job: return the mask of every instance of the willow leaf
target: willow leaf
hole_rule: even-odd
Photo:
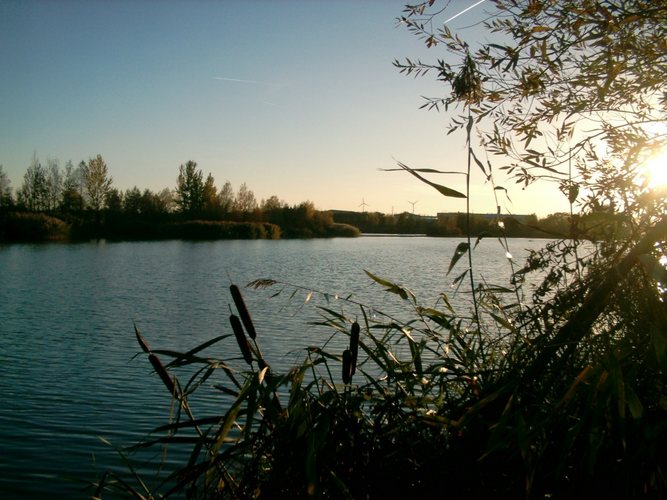
[[[414,294],[409,290],[396,284],[383,279],[373,274],[366,270],[363,271],[373,280],[379,284],[385,287],[386,291],[397,294],[398,295],[405,300],[407,300],[410,298],[414,299]]]
[[[457,246],[450,262],[447,274],[449,274],[453,268],[459,260],[469,249],[469,244],[466,242],[460,242]]]
[[[406,165],[400,162],[398,162],[399,167],[408,172],[426,184],[432,187],[442,194],[443,196],[457,198],[466,198],[466,195],[460,192],[442,185],[432,182],[417,173],[417,172]]]
[[[487,172],[483,164],[476,156],[471,146],[469,149],[472,157],[475,162],[482,171],[484,175],[487,179],[488,180],[490,179],[490,175]]]
[[[444,171],[435,169],[427,168],[421,168],[419,169],[411,169],[415,172],[426,173],[448,174],[467,175],[463,172],[455,171]],[[405,171],[405,168],[395,168],[393,169],[381,169],[379,170],[389,172],[394,171]]]

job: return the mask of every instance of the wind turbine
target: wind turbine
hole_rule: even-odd
[[[415,210],[415,206],[418,202],[419,200],[413,202],[409,201],[407,202],[410,203],[412,206],[412,210],[413,208],[412,212],[414,216]]]
[[[368,205],[367,203],[366,205],[364,198],[362,198],[362,203],[358,206],[362,207],[362,213],[365,213],[365,209]]]

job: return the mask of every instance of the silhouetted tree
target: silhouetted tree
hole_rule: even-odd
[[[45,171],[46,177],[47,199],[47,208],[52,211],[56,210],[60,205],[62,200],[63,184],[63,177],[60,168],[58,159],[47,158],[47,163]]]
[[[108,175],[108,168],[101,155],[98,154],[95,158],[90,158],[83,171],[83,178],[85,187],[86,199],[89,206],[93,211],[98,212],[104,208],[107,194],[111,188],[112,182],[112,177]]]
[[[192,214],[201,211],[203,204],[203,198],[204,184],[201,170],[197,168],[197,163],[193,161],[189,161],[184,165],[180,165],[176,191],[176,203],[182,213]]]
[[[80,212],[84,206],[81,188],[82,184],[83,170],[79,167],[74,167],[71,160],[66,163],[64,177],[62,187],[60,210],[66,213],[73,212]]]
[[[277,195],[273,195],[266,200],[262,200],[260,207],[262,211],[267,212],[274,210],[278,210],[282,208],[287,205],[284,201],[280,200]]]
[[[202,194],[202,208],[204,213],[209,217],[219,215],[220,211],[219,199],[213,176],[209,173],[204,184]]]
[[[239,212],[244,213],[249,213],[253,211],[257,207],[257,203],[253,191],[247,187],[246,183],[242,183],[236,195],[234,202],[234,209]]]
[[[38,160],[36,153],[34,153],[31,163],[25,174],[22,186],[18,193],[18,203],[26,209],[32,211],[40,211],[48,209],[48,192],[46,172],[44,168]]]
[[[219,203],[220,208],[223,214],[228,213],[232,211],[234,207],[234,192],[231,183],[227,180],[220,190],[218,195]]]
[[[117,214],[121,212],[123,204],[123,196],[121,192],[116,188],[110,188],[105,195],[105,206],[108,212]]]
[[[14,203],[13,200],[10,180],[4,171],[2,165],[0,165],[0,210],[12,207]]]
[[[138,187],[134,187],[127,190],[125,193],[123,200],[123,210],[126,214],[135,215],[141,213],[141,199],[142,195]]]
[[[176,205],[173,192],[168,188],[163,188],[156,196],[156,203],[159,208],[161,212],[170,213],[174,211]]]

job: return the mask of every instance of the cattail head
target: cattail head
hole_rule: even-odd
[[[250,338],[254,340],[256,337],[256,332],[249,312],[246,306],[243,298],[241,294],[240,290],[237,285],[232,284],[230,287],[230,290],[232,297],[240,316],[240,318]]]
[[[359,324],[355,321],[352,325],[351,330],[350,341],[350,345],[349,350],[351,351],[352,359],[351,376],[356,372],[356,367],[358,352],[359,340],[360,332],[360,328]]]
[[[343,352],[342,365],[342,378],[345,385],[351,383],[352,375],[352,355],[351,350],[347,349]]]
[[[237,316],[232,314],[230,317],[230,323],[234,332],[236,339],[242,354],[245,361],[250,365],[252,364],[252,356],[248,342],[245,336],[241,322]]]

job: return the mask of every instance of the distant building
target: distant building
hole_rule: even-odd
[[[487,213],[483,214],[471,213],[471,216],[489,220],[500,219],[513,219],[520,223],[524,224],[535,223],[536,221],[536,214],[505,214]],[[455,219],[460,216],[465,216],[466,212],[446,212],[442,213],[437,213],[437,220],[445,220],[453,218]]]

